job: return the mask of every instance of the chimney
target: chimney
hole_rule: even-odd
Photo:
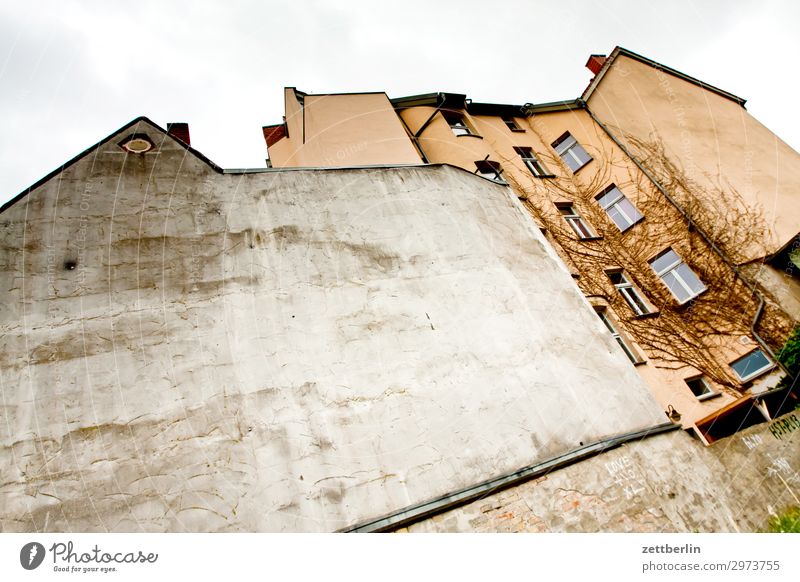
[[[167,123],[167,130],[168,134],[169,134],[187,145],[190,145],[190,136],[188,123],[184,123]]]
[[[595,75],[597,75],[606,61],[606,55],[593,54],[589,58],[585,66]]]

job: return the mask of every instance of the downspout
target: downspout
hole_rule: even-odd
[[[756,331],[756,327],[764,311],[765,301],[760,292],[742,274],[737,267],[728,257],[692,219],[651,173],[605,125],[597,118],[589,108],[585,101],[577,100],[594,121],[609,137],[633,162],[679,212],[696,231],[701,237],[720,257],[723,261],[745,285],[759,300],[758,308],[750,327],[751,333],[758,343],[770,356],[783,372],[791,377],[787,370],[777,358],[773,351]]]
[[[424,163],[430,163],[419,143],[419,138],[423,132],[432,121],[435,116],[441,109],[444,105],[445,101],[445,97],[443,94],[439,94],[440,102],[436,107],[434,111],[418,130],[417,132],[412,134],[410,128],[395,107],[395,110],[403,125],[406,129],[411,138],[412,142],[419,152]]]
[[[405,121],[395,108],[395,111],[403,126],[406,131],[423,162],[424,163],[430,163],[420,145],[416,137],[412,133]]]

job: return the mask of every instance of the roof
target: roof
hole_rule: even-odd
[[[144,116],[139,116],[93,145],[89,147],[24,190],[0,206],[0,213],[1,213],[23,199],[30,193],[60,174],[70,167],[113,139],[121,133],[143,122],[150,125],[172,139],[178,144],[207,164],[215,171],[221,173],[223,172],[222,168],[213,162],[201,153],[192,147],[168,132],[160,126]]]
[[[581,97],[582,101],[588,101],[601,82],[607,72],[613,65],[616,59],[621,55],[632,59],[669,74],[733,101],[742,106],[747,102],[742,98],[676,70],[621,47],[617,46],[608,57],[600,70],[592,80],[584,91]]]

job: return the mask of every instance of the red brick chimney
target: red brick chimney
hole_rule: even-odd
[[[188,123],[184,123],[167,123],[167,132],[171,135],[187,145],[190,145],[190,138],[189,127]]]
[[[595,75],[597,75],[606,61],[606,55],[593,54],[589,58],[585,66]]]

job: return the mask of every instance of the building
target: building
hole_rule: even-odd
[[[608,56],[592,55],[587,64],[595,76],[579,100],[523,105],[476,103],[461,94],[436,93],[391,99],[383,93],[308,95],[293,88],[285,89],[285,123],[263,128],[273,167],[364,165],[380,163],[448,163],[511,187],[527,207],[622,350],[652,390],[665,412],[707,443],[788,410],[798,402],[796,396],[777,384],[784,374],[775,358],[800,317],[800,270],[797,266],[800,174],[800,156],[748,114],[741,98],[619,47]]]
[[[677,428],[695,413],[672,399],[690,364],[664,371],[632,326],[666,320],[671,306],[654,301],[642,267],[623,254],[613,263],[585,260],[574,249],[623,248],[632,254],[631,234],[663,253],[663,232],[635,233],[682,219],[677,209],[647,198],[661,192],[578,102],[520,108],[470,103],[462,96],[439,94],[391,101],[381,94],[315,97],[292,91],[286,123],[265,130],[275,168],[222,169],[192,147],[187,124],[169,124],[165,130],[143,116],[115,131],[1,207],[0,281],[6,293],[0,308],[1,439],[0,530],[9,531],[755,531],[772,511],[796,500],[790,487],[800,482],[797,413],[743,430],[721,447],[707,447]],[[692,403],[727,420],[752,414],[751,402],[775,415],[775,393],[765,394],[779,374],[758,369],[751,387]],[[693,289],[688,269],[708,288],[699,298],[722,292],[696,257],[719,257],[685,228],[668,243],[687,267],[667,265]],[[719,362],[753,353],[758,337],[745,346],[721,316],[712,322],[723,331],[716,343],[703,339],[703,357]],[[630,231],[601,223],[632,209],[644,216]],[[602,187],[603,206],[592,197],[604,167],[618,190]],[[721,421],[707,428],[694,421],[707,441],[731,431]],[[765,338],[772,328],[762,323],[777,309],[770,304],[757,331]],[[664,273],[650,276],[655,289]],[[643,311],[626,319],[625,308]]]
[[[188,145],[188,127],[173,123],[170,133],[140,117],[55,171],[3,207],[2,283],[7,293],[0,312],[4,428],[0,456],[4,476],[0,517],[3,531],[329,531],[350,528],[409,506],[568,455],[575,460],[618,442],[636,441],[674,428],[608,336],[544,238],[508,189],[448,165],[302,170],[222,170]],[[544,325],[553,311],[566,313],[557,325]],[[579,332],[592,347],[571,340]]]

